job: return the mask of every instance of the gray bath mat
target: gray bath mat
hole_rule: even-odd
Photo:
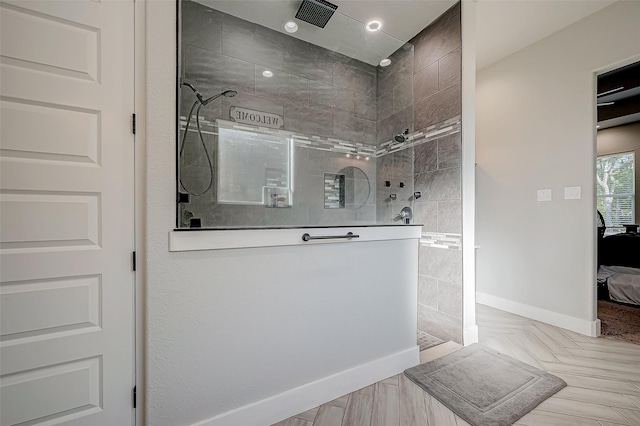
[[[432,361],[406,370],[405,375],[415,383],[466,421],[474,426],[494,426],[511,425],[542,402],[567,385],[563,380],[546,372],[478,344],[473,344],[453,353]]]

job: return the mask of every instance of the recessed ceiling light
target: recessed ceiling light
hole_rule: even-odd
[[[380,60],[380,66],[385,67],[391,64],[391,60],[387,58]]]
[[[366,23],[365,27],[367,31],[371,32],[375,32],[379,31],[382,27],[382,21],[377,19],[373,19]]]
[[[264,72],[262,73],[264,77],[268,77],[268,78],[273,76],[273,72],[269,70],[264,70],[266,71],[262,71]]]
[[[294,22],[292,21],[290,21],[286,23],[285,22],[284,27],[285,31],[289,33],[295,33],[298,29],[298,25]]]

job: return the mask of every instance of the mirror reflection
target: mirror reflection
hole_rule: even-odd
[[[344,193],[345,203],[345,207],[349,209],[358,209],[365,205],[368,202],[371,195],[371,187],[369,179],[366,173],[358,167],[353,166],[349,166],[339,171],[339,174],[344,175],[344,184],[345,188]]]

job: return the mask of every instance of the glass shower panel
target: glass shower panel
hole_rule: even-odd
[[[210,1],[179,1],[180,11],[178,94],[178,130],[177,228],[224,228],[402,225],[398,215],[404,207],[412,207],[413,181],[413,151],[411,138],[413,127],[413,46],[382,32],[374,34],[366,33],[361,23],[337,12],[323,32],[317,33],[304,26],[294,35],[287,34],[279,27],[268,28],[243,18],[238,2]],[[378,63],[387,56],[392,64],[383,68]],[[393,139],[398,133],[407,137],[401,143]]]

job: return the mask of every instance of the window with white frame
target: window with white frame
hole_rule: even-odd
[[[597,208],[603,216],[607,229],[607,234],[625,231],[623,225],[635,223],[635,187],[634,152],[619,153],[597,156]]]

